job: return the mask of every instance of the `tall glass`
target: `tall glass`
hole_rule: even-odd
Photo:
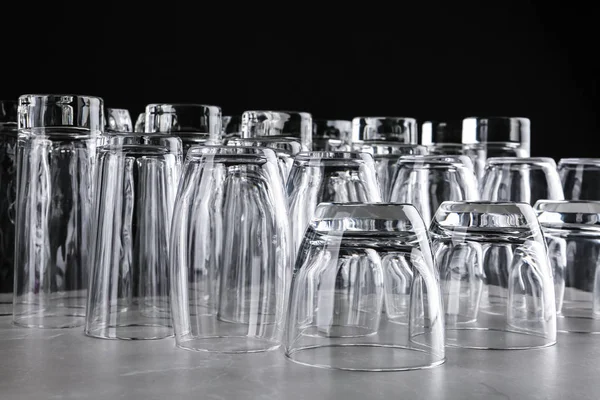
[[[19,326],[47,328],[65,328],[83,325],[85,321],[85,311],[90,242],[90,230],[94,164],[98,139],[103,131],[103,100],[96,97],[68,95],[24,95],[19,98],[18,119],[19,139],[15,269],[15,283],[13,321]]]
[[[15,210],[17,175],[17,100],[1,100],[0,105],[0,224],[0,315],[12,315],[12,299],[14,276],[14,248],[15,226]]]

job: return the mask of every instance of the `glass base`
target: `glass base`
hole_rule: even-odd
[[[475,328],[464,328],[460,329],[446,328],[446,346],[451,347],[474,349],[505,350],[510,350],[531,349],[548,347],[555,344],[557,340],[551,340],[545,337],[531,333],[518,332],[499,329]]]
[[[597,334],[600,334],[600,319],[593,318],[589,317],[570,317],[559,316],[557,319],[557,331],[563,333]]]
[[[371,328],[362,326],[342,325],[333,325],[328,327],[328,331],[320,330],[316,325],[302,331],[303,336],[330,338],[342,338],[363,337],[377,334],[377,331]]]
[[[173,329],[168,326],[152,324],[131,324],[127,325],[122,325],[102,327],[91,329],[86,329],[85,334],[91,337],[103,339],[134,340],[157,340],[173,336]]]
[[[355,371],[398,371],[422,369],[435,367],[444,363],[446,358],[437,357],[426,351],[402,346],[374,344],[333,344],[326,345],[309,346],[286,351],[286,357],[292,361],[298,364],[320,368]]]
[[[228,353],[252,353],[269,351],[277,349],[280,345],[280,342],[273,340],[254,337],[242,336],[213,336],[211,337],[205,337],[177,339],[177,347],[187,350],[205,352]]]
[[[78,314],[66,314],[60,315],[44,314],[43,316],[37,315],[21,315],[13,317],[13,324],[20,327],[50,329],[60,329],[80,327],[85,324],[85,316]]]
[[[9,301],[6,302],[0,301],[0,316],[5,316],[12,315],[13,313],[13,305],[12,301],[8,302]]]

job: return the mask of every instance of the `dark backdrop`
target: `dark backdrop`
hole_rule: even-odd
[[[454,2],[423,4],[407,9],[404,2],[397,3],[401,11],[378,9],[355,20],[343,10],[334,18],[313,12],[295,21],[288,17],[300,9],[283,4],[278,8],[258,8],[248,15],[232,4],[230,10],[206,10],[207,3],[164,2],[152,7],[150,3],[130,4],[123,2],[84,3],[90,8],[82,12],[83,2],[46,2],[36,5],[25,2],[26,14],[4,14],[5,43],[17,36],[17,62],[2,61],[2,82],[0,97],[13,98],[24,93],[76,93],[102,96],[107,107],[129,108],[134,119],[148,102],[194,102],[221,106],[224,114],[240,113],[248,109],[283,109],[309,111],[314,117],[347,119],[361,115],[411,116],[421,120],[486,115],[528,116],[532,121],[532,155],[558,157],[575,156],[600,157],[599,147],[591,145],[598,131],[596,100],[598,65],[596,36],[598,13],[593,10],[522,1],[500,7],[456,8]],[[23,25],[23,18],[31,18],[37,22]]]

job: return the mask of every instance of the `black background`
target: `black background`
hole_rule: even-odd
[[[396,4],[390,9],[349,7],[312,10],[292,3],[280,3],[277,7],[255,6],[247,11],[232,3],[219,10],[207,8],[210,3],[168,1],[160,3],[104,2],[100,3],[62,2],[24,3],[21,11],[5,15],[2,28],[7,50],[16,40],[16,62],[8,62],[8,55],[1,63],[3,81],[0,90],[0,98],[14,98],[23,93],[71,93],[103,96],[106,107],[129,108],[134,119],[148,102],[189,102],[220,105],[225,116],[251,109],[271,109],[309,111],[317,118],[349,119],[361,115],[411,116],[420,120],[460,118],[468,116],[499,115],[523,116],[532,119],[532,156],[568,157],[600,157],[595,141],[598,130],[596,101],[598,66],[598,12],[591,9],[521,1],[514,5],[503,1],[501,6],[457,7],[455,2]]]

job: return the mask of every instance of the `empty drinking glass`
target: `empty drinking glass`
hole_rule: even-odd
[[[17,183],[17,100],[0,100],[0,188],[2,192],[0,196],[0,315],[12,315],[14,271],[15,223]]]
[[[421,127],[419,143],[428,148],[429,154],[442,155],[460,155],[465,154],[462,142],[462,122],[458,121],[425,121]]]
[[[377,182],[375,166],[372,156],[366,153],[340,152],[303,152],[296,156],[287,181],[287,195],[290,219],[292,223],[294,249],[298,249],[304,236],[304,232],[318,204],[324,202],[346,203],[351,202],[381,202],[381,196]]]
[[[276,155],[272,149],[256,147],[227,147],[207,146],[191,148],[188,152],[176,201],[172,229],[170,275],[172,312],[177,346],[188,350],[235,353],[256,352],[274,349],[280,345],[283,328],[284,308],[291,275],[291,257],[290,229],[282,182],[279,173]]]
[[[99,150],[96,180],[94,211],[94,236],[91,261],[92,270],[88,295],[85,335],[109,339],[159,339],[172,335],[171,319],[169,302],[168,255],[169,234],[174,201],[182,160],[182,144],[180,138],[163,135],[154,136],[137,133],[109,135],[107,144]]]
[[[525,157],[500,157],[487,159],[484,177],[481,181],[481,199],[491,201],[504,201],[525,202],[533,205],[538,199],[564,200],[562,185],[553,159],[540,157],[535,158]]]
[[[556,314],[553,276],[542,232],[535,214],[530,205],[525,203],[459,202],[443,202],[431,223],[430,234],[435,261],[438,268],[445,309],[446,333],[447,346],[480,349],[523,349],[550,346],[556,343]]]
[[[183,143],[184,153],[193,145],[204,144],[220,144],[222,135],[222,122],[221,109],[216,106],[196,104],[148,104],[145,110],[145,133],[168,133],[180,137]]]
[[[413,144],[403,144],[394,142],[378,141],[369,141],[368,144],[364,143],[359,145],[354,145],[352,150],[365,152],[371,154],[374,159],[376,168],[377,178],[383,201],[389,201],[399,158],[405,155],[424,155],[428,154],[428,149],[424,146]]]
[[[298,140],[308,149],[312,149],[312,136],[313,124],[311,114],[304,112],[280,111],[245,111],[242,115],[242,121],[241,134],[242,138],[277,137],[288,138]]]
[[[261,147],[270,148],[274,150],[277,156],[280,174],[283,182],[285,184],[292,167],[295,155],[303,151],[307,151],[307,149],[298,141],[294,139],[283,138],[261,137],[262,138],[251,139],[233,138],[225,139],[223,144],[230,146]]]
[[[547,242],[550,261],[553,268],[557,309],[558,316],[557,321],[558,331],[568,332],[600,334],[600,267],[600,201],[559,201],[539,200],[535,206],[539,221]]]
[[[97,97],[66,95],[24,95],[19,98],[18,120],[19,134],[19,173],[17,203],[15,269],[15,284],[13,320],[15,324],[28,327],[63,328],[83,325],[85,318],[85,309],[90,242],[94,164],[98,139],[103,130],[103,100]]]
[[[564,192],[565,199],[570,200],[600,200],[600,159],[590,158],[565,158],[558,161],[558,172],[560,177]]]
[[[472,164],[466,156],[422,155],[402,156],[397,163],[395,176],[390,195],[390,201],[393,202],[413,204],[421,214],[426,224],[430,223],[434,214],[442,202],[447,201],[478,200],[479,196],[475,177],[472,170]]]
[[[131,117],[129,111],[125,109],[109,108],[105,108],[105,112],[104,112],[106,121],[104,130],[107,132],[132,132],[134,128]]]
[[[313,121],[312,146],[312,150],[317,151],[350,151],[352,125],[351,121],[345,120],[332,120],[318,119]]]
[[[463,119],[462,128],[462,142],[464,146],[465,152],[474,162],[478,179],[482,179],[487,158],[494,157],[530,157],[530,122],[528,118],[510,117],[472,117]]]
[[[394,204],[333,204],[321,203],[306,231],[295,266],[291,290],[285,340],[285,354],[291,360],[301,364],[333,369],[372,371],[387,371],[417,369],[439,365],[445,361],[443,307],[426,228],[417,210],[412,205]],[[398,316],[406,316],[399,324]],[[386,314],[382,313],[385,298]]]
[[[412,118],[398,117],[357,117],[352,120],[352,135],[351,139],[354,146],[361,145],[366,142],[375,141],[387,141],[408,144],[418,144],[417,129],[416,120]]]

